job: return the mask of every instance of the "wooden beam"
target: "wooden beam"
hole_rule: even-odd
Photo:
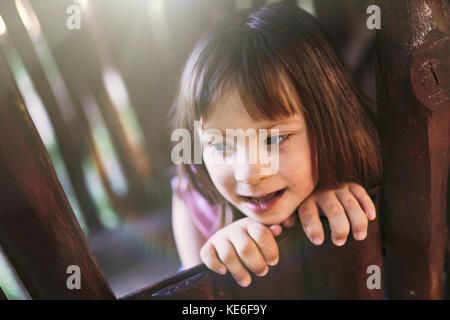
[[[94,201],[88,190],[82,167],[82,158],[81,153],[73,139],[72,132],[69,128],[64,118],[59,104],[56,98],[28,33],[20,18],[14,1],[1,1],[0,8],[8,29],[10,30],[7,40],[12,42],[17,50],[32,81],[37,93],[40,97],[48,114],[62,158],[66,167],[74,193],[80,205],[84,217],[89,228],[93,231],[102,227]]]
[[[448,28],[449,19],[436,19],[444,15],[449,16],[450,8],[448,1],[432,0],[417,0],[399,1],[381,0],[376,2],[381,10],[381,29],[377,31],[377,89],[378,111],[380,118],[380,133],[385,155],[384,167],[385,171],[383,183],[386,219],[385,231],[386,245],[386,263],[389,297],[395,299],[441,299],[443,292],[443,266],[447,240],[446,217],[446,210],[449,158],[450,80],[450,39],[448,33],[443,32]]]
[[[111,299],[115,298],[91,251],[55,173],[45,148],[23,103],[8,67],[4,53],[0,50],[0,125],[0,245],[32,298],[37,299]],[[81,289],[69,290],[66,283],[69,276],[66,272],[70,265],[79,266],[81,273]]]

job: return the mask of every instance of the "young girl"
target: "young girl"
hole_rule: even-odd
[[[312,16],[300,8],[285,4],[269,4],[255,11],[244,10],[218,23],[199,41],[189,58],[182,75],[178,95],[174,104],[174,128],[186,128],[191,134],[193,147],[197,141],[202,144],[203,160],[200,164],[181,164],[177,176],[172,180],[173,196],[173,226],[176,243],[183,266],[187,268],[203,262],[213,271],[223,274],[229,271],[241,286],[247,286],[251,283],[250,271],[262,277],[278,262],[278,248],[274,238],[280,234],[283,226],[291,227],[298,217],[307,236],[316,245],[321,245],[324,240],[324,233],[319,215],[325,215],[330,225],[332,242],[338,246],[343,246],[351,229],[355,240],[363,240],[366,236],[368,221],[375,219],[375,208],[366,190],[381,182],[382,167],[377,131],[367,115],[348,73],[336,56],[324,31]],[[201,121],[200,131],[214,128],[224,132],[228,129],[265,129],[279,133],[265,138],[266,145],[277,145],[279,152],[279,169],[270,174],[261,174],[262,163],[236,162],[218,163],[212,160],[218,156],[231,157],[245,150],[246,144],[233,145],[219,139],[196,141],[202,135],[193,127],[196,120]]]

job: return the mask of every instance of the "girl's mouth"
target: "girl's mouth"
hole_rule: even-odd
[[[286,189],[286,188],[279,190],[271,193],[263,197],[258,198],[254,197],[251,197],[241,196],[244,200],[246,204],[250,209],[256,213],[261,213],[269,209],[274,206],[283,195]]]

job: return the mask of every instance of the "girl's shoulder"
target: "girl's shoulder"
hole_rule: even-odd
[[[224,217],[232,214],[231,209],[228,205],[224,210],[221,205],[211,205],[202,195],[189,185],[189,182],[187,178],[178,176],[174,176],[171,180],[171,184],[172,192],[177,194],[177,195],[184,203],[188,212],[189,213],[194,224],[201,233],[207,239],[211,236],[223,226]]]

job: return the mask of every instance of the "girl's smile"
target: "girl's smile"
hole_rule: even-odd
[[[269,174],[261,174],[261,168],[265,166],[258,162],[253,164],[249,161],[219,164],[213,160],[218,154],[228,156],[232,153],[240,152],[222,145],[206,146],[203,150],[204,162],[212,181],[222,196],[245,215],[265,224],[277,224],[287,219],[315,188],[318,178],[316,170],[317,166],[305,120],[300,113],[281,120],[259,121],[254,121],[247,113],[237,90],[232,90],[221,98],[210,115],[203,122],[203,130],[216,128],[222,131],[226,129],[278,129],[278,136],[270,136],[270,144],[278,143],[279,161],[279,169]],[[235,149],[243,148],[247,154],[247,160],[249,147],[237,144]]]
[[[272,207],[275,206],[278,201],[283,197],[285,190],[286,192],[286,187],[282,189],[274,192],[272,192],[262,197],[245,196],[241,196],[249,207],[252,210],[257,214],[261,214],[268,210]]]

